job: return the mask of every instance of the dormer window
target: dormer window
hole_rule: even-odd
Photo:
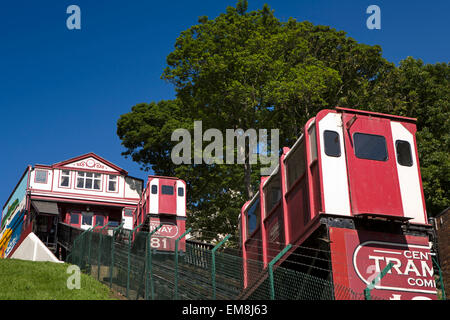
[[[81,189],[100,190],[101,188],[101,174],[97,173],[78,171],[77,174],[77,188]]]

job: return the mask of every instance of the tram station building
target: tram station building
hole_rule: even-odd
[[[138,203],[142,192],[144,180],[129,176],[128,172],[94,153],[88,153],[83,155],[50,165],[37,164],[33,166],[28,166],[3,207],[2,212],[0,241],[4,242],[0,254],[4,257],[11,255],[29,233],[33,232],[52,252],[56,253],[57,247],[58,232],[64,225],[86,230],[96,226],[100,228],[108,224],[108,228],[118,226],[122,221],[124,228],[129,229],[133,228],[133,213]],[[6,240],[10,245],[5,245]],[[8,229],[12,231],[4,233]]]

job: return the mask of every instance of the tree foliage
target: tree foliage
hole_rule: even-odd
[[[259,188],[259,165],[250,165],[248,161],[250,150],[246,150],[246,164],[234,165],[173,165],[169,154],[176,142],[171,141],[171,133],[177,128],[193,130],[193,120],[203,120],[203,131],[215,127],[224,133],[226,129],[280,129],[280,147],[289,146],[297,139],[304,122],[322,109],[337,106],[366,109],[418,118],[418,140],[422,174],[428,209],[435,213],[448,205],[449,81],[449,64],[424,65],[419,59],[407,58],[397,67],[383,58],[381,48],[358,43],[343,32],[324,26],[317,26],[307,21],[299,22],[292,18],[285,22],[279,21],[267,4],[260,10],[247,12],[247,1],[240,0],[236,7],[228,7],[226,11],[211,21],[205,16],[199,17],[199,23],[182,32],[176,40],[174,49],[167,57],[167,66],[161,77],[175,85],[176,100],[137,104],[119,119],[117,132],[126,150],[124,154],[142,165],[144,170],[153,169],[156,174],[177,176],[188,182],[188,223],[196,229],[218,233],[234,233],[237,228],[237,217],[243,204]]]

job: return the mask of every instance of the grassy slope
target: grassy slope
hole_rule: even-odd
[[[0,259],[0,300],[97,300],[114,299],[113,295],[109,288],[86,274],[81,274],[81,288],[71,290],[67,288],[67,281],[71,274],[67,273],[68,264],[60,264],[48,262],[35,262],[12,259]]]

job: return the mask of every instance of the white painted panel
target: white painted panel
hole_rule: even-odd
[[[414,138],[411,132],[408,131],[401,123],[397,122],[391,121],[391,128],[394,147],[396,140],[401,140],[409,142],[411,148],[413,165],[409,167],[398,164],[396,151],[395,153],[397,170],[399,179],[400,191],[402,200],[402,204],[404,212],[404,216],[411,218],[410,222],[421,223],[425,223],[425,216],[424,212],[417,163],[415,155],[416,150],[415,149]]]
[[[342,121],[341,114],[334,113],[330,113],[320,120],[318,126],[319,130],[320,148],[323,181],[324,203],[325,207],[323,211],[329,214],[333,214],[349,216],[351,215],[349,194],[344,142],[343,138]],[[336,131],[339,135],[341,153],[341,157],[333,157],[325,155],[323,134],[325,130]]]
[[[149,213],[155,214],[159,213],[159,198],[158,196],[160,192],[159,183],[159,179],[157,178],[150,180],[149,191],[149,202],[150,200],[149,207]],[[150,186],[155,185],[157,186],[157,194],[152,194],[151,189],[152,187]]]
[[[140,185],[141,182],[136,179],[129,177],[120,176],[119,178],[120,182],[120,186],[125,185],[124,196],[125,198],[134,199],[140,199],[141,194],[139,193],[142,192],[141,187],[137,187],[136,183]],[[124,182],[125,179],[125,184]],[[120,188],[119,191],[121,190]]]
[[[132,230],[133,228],[133,216],[125,216],[123,213],[122,222],[124,223],[123,228],[128,230]]]
[[[177,207],[176,212],[177,216],[186,216],[185,204],[186,190],[185,185],[182,181],[178,180],[176,186],[177,187],[175,193],[176,191],[177,201]],[[183,196],[179,196],[178,193],[178,188],[183,188]]]

